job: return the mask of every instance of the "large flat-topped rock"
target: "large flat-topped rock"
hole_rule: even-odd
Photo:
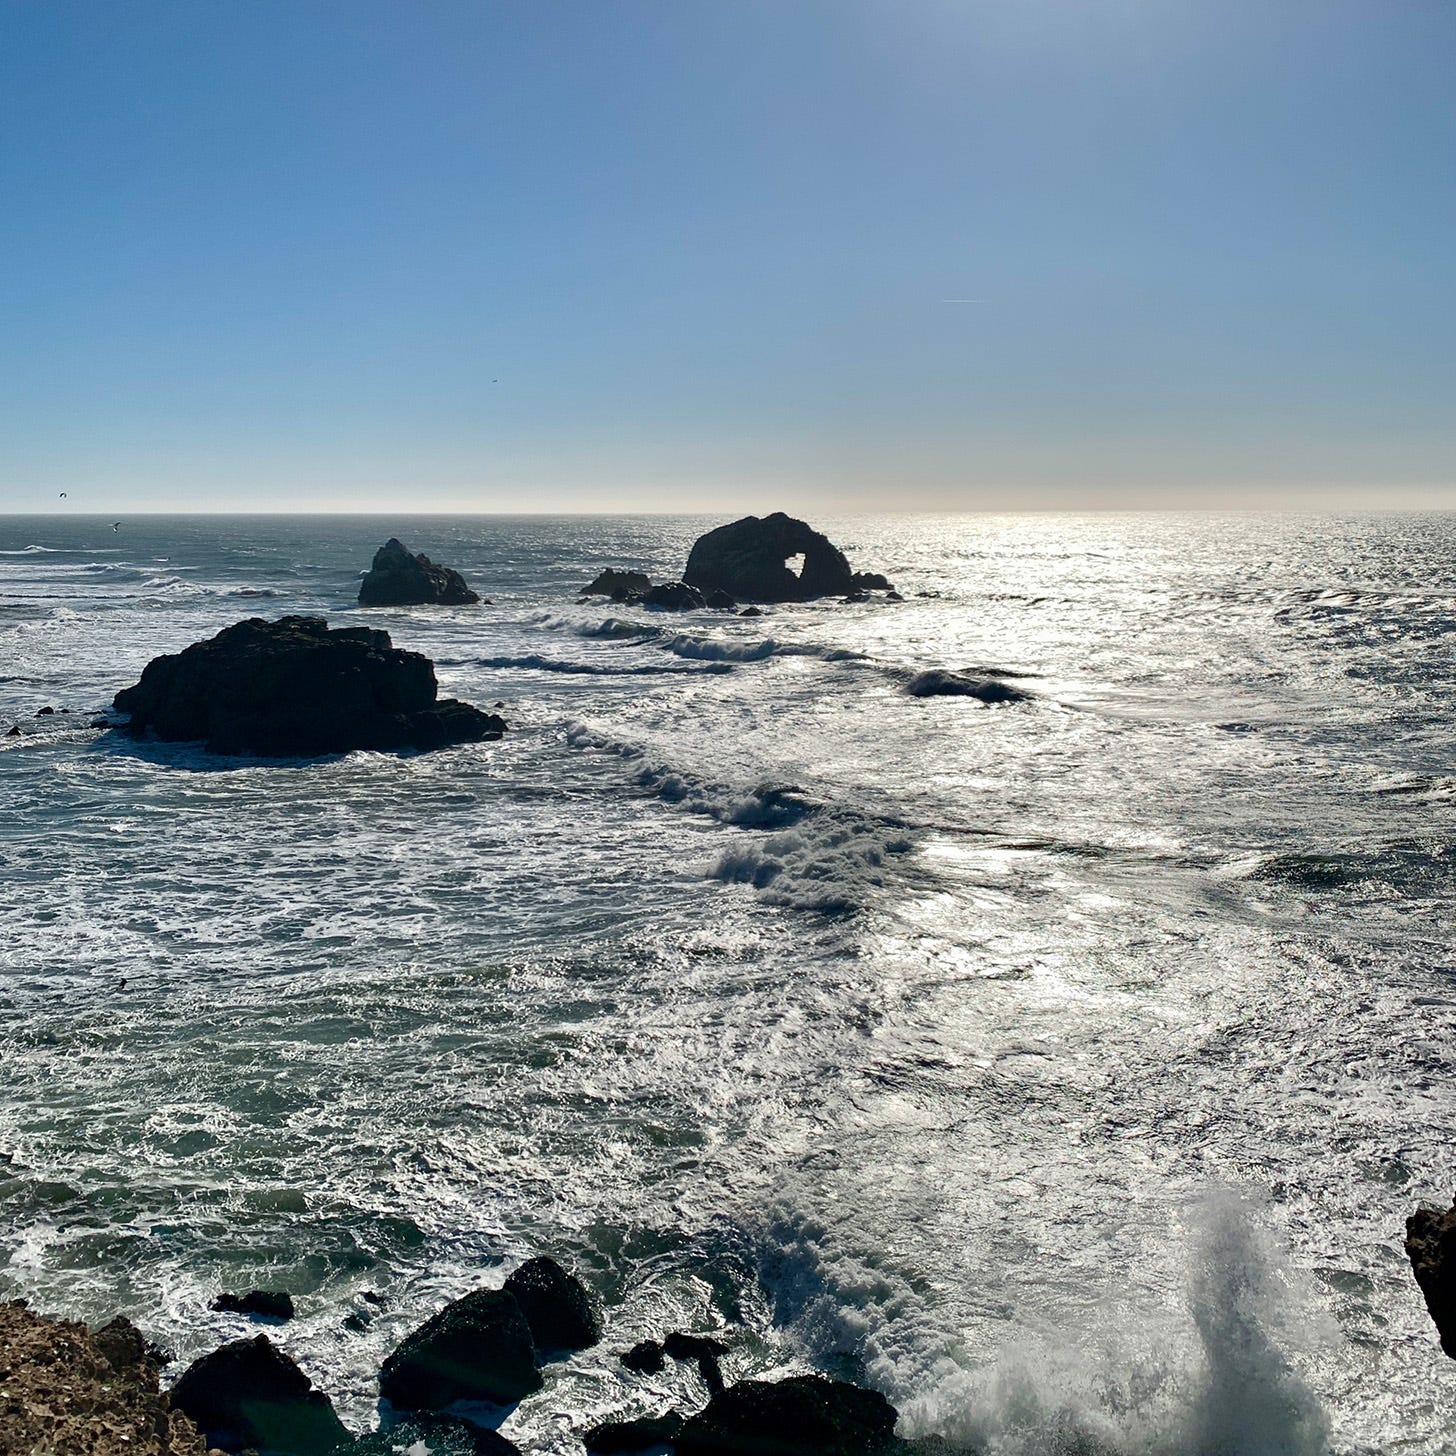
[[[367,628],[329,629],[323,617],[288,616],[275,621],[253,618],[232,625],[210,639],[149,663],[137,684],[116,694],[114,708],[131,716],[124,732],[171,741],[201,741],[211,753],[304,758],[363,749],[383,750],[424,749],[500,737],[506,726],[502,719],[455,700],[438,700],[433,663],[425,656],[393,647],[388,633]]]

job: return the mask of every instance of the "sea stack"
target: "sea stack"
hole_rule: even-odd
[[[876,574],[854,572],[845,556],[828,538],[802,521],[778,511],[764,518],[749,516],[701,535],[692,548],[682,580],[707,596],[717,591],[739,601],[784,602],[803,601],[829,596],[853,596],[868,590],[890,590],[889,581]],[[787,563],[802,556],[802,567],[796,572]]]
[[[413,554],[396,538],[390,538],[375,554],[369,571],[361,580],[358,601],[361,606],[442,605],[466,605],[480,603],[481,597],[469,588],[459,572],[433,562],[424,554]]]
[[[359,750],[429,749],[502,737],[507,724],[499,717],[453,699],[438,700],[433,663],[425,656],[393,647],[388,633],[368,628],[330,629],[323,617],[287,616],[272,622],[252,617],[180,652],[151,660],[138,683],[117,694],[113,706],[131,718],[121,731],[133,737],[202,742],[210,753],[297,758]]]

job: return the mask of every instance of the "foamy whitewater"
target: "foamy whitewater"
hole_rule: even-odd
[[[875,1385],[901,1408],[901,1430],[1000,1456],[1300,1456],[1456,1448],[1456,1366],[1442,1356],[1400,1247],[1405,1215],[1422,1199],[1447,1204],[1456,1175],[1456,988],[1452,981],[1456,516],[816,517],[860,569],[886,572],[906,602],[772,607],[760,619],[579,604],[577,590],[609,564],[677,576],[695,535],[725,518],[260,518],[0,518],[0,733],[0,846],[0,1292],[81,1319],[127,1313],[184,1360],[253,1327],[206,1307],[220,1289],[289,1288],[300,1317],[272,1333],[361,1430],[373,1423],[379,1361],[425,1315],[533,1253],[551,1253],[586,1273],[607,1304],[607,1339],[563,1365],[502,1426],[527,1451],[578,1454],[584,1426],[703,1400],[692,1365],[631,1377],[614,1352],[671,1329],[729,1328],[728,1379],[819,1369]],[[379,627],[435,660],[443,692],[504,713],[506,740],[411,757],[361,754],[294,765],[208,758],[192,747],[138,745],[85,726],[147,663],[243,617],[296,612]],[[363,611],[354,605],[359,573],[390,534],[462,572],[492,606]],[[905,683],[927,667],[1003,676],[1033,696],[1014,705],[910,695]],[[344,1327],[366,1289],[387,1301],[366,1330]]]

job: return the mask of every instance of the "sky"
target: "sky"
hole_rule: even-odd
[[[963,509],[1146,507],[1456,507],[1456,8],[1449,0],[310,0],[0,0],[0,511]]]

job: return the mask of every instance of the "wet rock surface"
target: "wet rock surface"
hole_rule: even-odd
[[[252,1290],[240,1295],[226,1292],[219,1295],[211,1305],[212,1310],[280,1321],[287,1321],[293,1317],[294,1311],[291,1295],[283,1291]]]
[[[602,1456],[614,1456],[618,1453],[634,1453],[672,1445],[684,1424],[684,1418],[676,1412],[669,1412],[662,1415],[623,1422],[608,1422],[592,1427],[583,1434],[583,1443],[588,1451],[602,1453]]]
[[[398,1410],[440,1411],[458,1401],[477,1401],[497,1405],[513,1404],[541,1387],[534,1341],[525,1315],[515,1297],[505,1290],[477,1290],[446,1306],[409,1335],[385,1361],[380,1376],[380,1394]]]
[[[1032,694],[994,678],[983,678],[942,669],[931,669],[916,674],[907,681],[905,689],[909,695],[920,698],[939,697],[970,697],[988,705],[1023,702],[1031,699]]]
[[[814,1375],[774,1382],[743,1381],[714,1396],[705,1409],[687,1421],[674,1441],[676,1456],[822,1456],[874,1456],[894,1450],[897,1410],[881,1395],[854,1385]]]
[[[371,567],[361,581],[358,598],[360,606],[441,605],[469,605],[481,602],[479,595],[469,588],[459,572],[433,562],[424,554],[413,554],[396,538],[390,538],[375,554]]]
[[[704,534],[693,545],[682,580],[705,593],[720,591],[737,600],[768,602],[804,601],[826,596],[845,596],[867,589],[872,581],[888,591],[889,583],[878,575],[861,573],[857,578],[844,554],[828,538],[802,521],[776,512],[763,518],[748,516]],[[796,572],[786,563],[802,556],[802,568]]]
[[[151,660],[137,684],[117,694],[113,706],[130,717],[125,734],[174,741],[201,741],[211,753],[303,758],[355,750],[428,749],[501,737],[505,721],[456,700],[438,700],[433,665],[425,656],[393,647],[387,633],[367,628],[329,629],[324,618],[289,616],[272,622],[252,617],[178,653]]]
[[[1412,1269],[1440,1338],[1441,1348],[1447,1356],[1456,1359],[1456,1202],[1445,1211],[1423,1205],[1407,1219],[1405,1247]]]
[[[652,588],[652,582],[647,574],[636,571],[609,568],[602,571],[592,583],[583,589],[582,595],[604,595],[619,601],[624,601],[644,595]]]
[[[313,1387],[309,1379],[287,1355],[275,1348],[264,1334],[226,1344],[193,1362],[170,1392],[172,1403],[195,1423],[210,1444],[228,1452],[257,1451],[260,1456],[329,1456],[349,1448],[353,1439],[341,1424],[328,1397]]]
[[[601,1316],[590,1293],[580,1279],[549,1257],[536,1257],[519,1266],[505,1281],[504,1289],[515,1298],[525,1318],[538,1351],[575,1351],[595,1345],[601,1338]]]
[[[157,1354],[133,1325],[121,1318],[93,1332],[81,1323],[43,1318],[19,1303],[0,1304],[0,1456],[204,1456],[205,1442],[193,1423],[159,1391]]]

